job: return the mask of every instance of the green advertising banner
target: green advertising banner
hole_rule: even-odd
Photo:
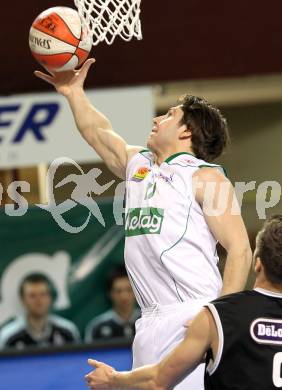
[[[18,294],[19,286],[23,278],[31,273],[42,273],[48,277],[54,287],[55,294],[54,305],[54,312],[73,321],[78,327],[83,335],[86,324],[93,318],[109,307],[109,303],[106,293],[105,286],[108,272],[116,265],[123,263],[124,237],[124,227],[117,224],[114,216],[112,199],[106,199],[97,202],[104,221],[105,227],[85,207],[78,205],[63,214],[64,222],[74,227],[86,226],[78,233],[71,233],[62,228],[50,212],[35,206],[29,208],[23,216],[9,216],[3,206],[0,211],[0,243],[1,247],[0,278],[0,325],[21,313],[21,306]],[[85,222],[89,219],[87,226]]]

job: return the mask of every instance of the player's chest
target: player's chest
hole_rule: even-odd
[[[132,171],[131,176],[127,184],[126,199],[127,207],[155,206],[160,208],[177,207],[185,206],[187,202],[187,187],[185,182],[177,170],[167,164],[165,167],[152,166],[154,167],[144,166]]]

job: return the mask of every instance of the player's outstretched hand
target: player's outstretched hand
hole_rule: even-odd
[[[115,371],[112,367],[103,363],[92,359],[88,359],[88,364],[94,368],[96,369],[92,371],[85,376],[85,379],[88,387],[92,390],[112,390],[113,388],[113,382],[112,384],[113,375]]]
[[[53,85],[60,94],[67,96],[71,94],[74,89],[78,88],[82,88],[86,77],[90,67],[95,62],[94,58],[87,60],[80,69],[76,70],[57,72],[51,73],[51,75],[44,73],[40,71],[35,71],[34,74],[38,77]]]

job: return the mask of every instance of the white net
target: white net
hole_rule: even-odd
[[[116,36],[119,36],[126,41],[130,41],[132,37],[136,37],[138,39],[142,39],[140,16],[140,6],[141,0],[74,0],[80,16],[89,29],[92,36],[93,45],[97,45],[99,42],[104,41],[108,44],[112,44]]]

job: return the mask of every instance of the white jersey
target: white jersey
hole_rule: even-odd
[[[206,222],[201,207],[195,200],[192,189],[192,176],[196,170],[204,166],[221,167],[214,164],[209,164],[188,153],[179,153],[170,157],[159,166],[154,163],[153,154],[147,150],[143,150],[131,159],[127,168],[126,194],[125,243],[125,264],[139,305],[143,308],[159,305],[168,305],[179,302],[198,299],[212,299],[218,296],[222,286],[222,280],[217,266],[218,260],[216,248],[217,243]]]

